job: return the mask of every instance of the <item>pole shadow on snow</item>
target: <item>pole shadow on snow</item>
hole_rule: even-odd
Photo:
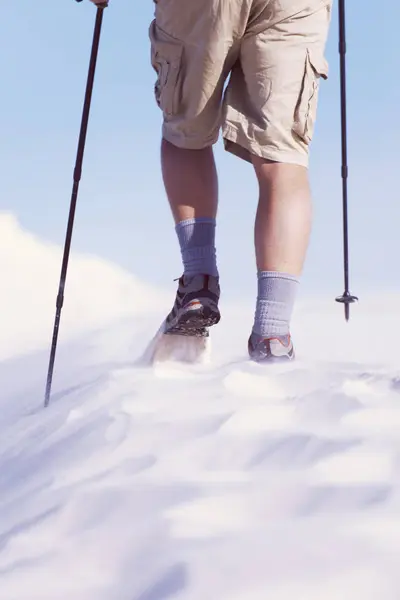
[[[54,405],[63,400],[70,399],[75,395],[80,397],[84,392],[85,396],[90,390],[95,389],[102,385],[107,379],[107,375],[100,375],[98,376],[68,387],[63,388],[58,391],[53,393],[52,397],[52,401]],[[42,388],[38,389],[34,395],[35,399],[35,407],[26,412],[26,416],[34,416],[42,413],[43,405],[41,396]],[[18,404],[18,396],[13,399]]]
[[[56,403],[69,397],[75,394],[79,394],[86,393],[92,389],[97,387],[105,382],[107,378],[107,374],[103,374],[96,377],[92,379],[81,382],[78,384],[63,388],[57,392],[53,393],[52,397],[52,401]]]

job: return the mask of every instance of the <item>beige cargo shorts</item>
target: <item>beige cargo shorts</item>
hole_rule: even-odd
[[[199,149],[216,144],[221,129],[226,150],[250,162],[252,154],[273,161],[308,166],[309,148],[315,125],[320,80],[328,77],[328,66],[324,54],[331,18],[332,0],[156,0],[155,17],[150,26],[151,62],[157,74],[155,89],[156,100],[163,113],[163,137],[174,145],[185,149]]]

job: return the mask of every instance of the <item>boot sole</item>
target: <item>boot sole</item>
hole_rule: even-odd
[[[217,324],[220,320],[220,313],[206,306],[200,307],[202,308],[189,310],[183,313],[176,324],[172,327],[165,331],[165,335],[182,335],[200,337],[208,337],[209,333],[208,328]]]

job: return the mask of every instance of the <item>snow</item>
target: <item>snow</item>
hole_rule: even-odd
[[[40,345],[47,343],[52,330],[62,257],[62,249],[49,243],[45,243],[22,229],[14,216],[9,213],[0,213],[0,270],[2,277],[2,288],[8,292],[0,294],[1,333],[0,344],[0,360],[16,355],[36,349]],[[63,310],[63,339],[68,339],[83,331],[102,326],[115,318],[115,307],[118,306],[118,316],[137,315],[157,307],[157,295],[151,286],[140,283],[116,266],[96,257],[73,255],[68,272],[68,285],[65,292],[65,304]]]
[[[159,291],[95,257],[72,256],[50,408],[43,410],[43,398],[61,250],[25,233],[12,215],[0,215],[0,265],[4,277],[0,302],[0,600],[355,600],[399,600],[400,582],[397,565],[400,548],[400,407],[397,340],[399,328],[398,296],[388,294],[383,315],[371,294],[354,307],[350,324],[343,322],[342,309],[328,298],[311,302],[304,299],[296,311],[294,332],[299,359],[293,365],[267,368],[248,362],[245,345],[252,316],[252,305],[232,306],[224,299],[222,323],[213,331],[210,360],[200,364],[164,363],[149,367],[140,360],[173,298],[174,282],[167,291]]]

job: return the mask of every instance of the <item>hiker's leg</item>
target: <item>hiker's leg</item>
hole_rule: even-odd
[[[156,5],[155,19],[150,28],[153,66],[158,75],[155,88],[156,100],[163,113],[163,137],[161,147],[162,173],[166,191],[175,223],[183,260],[185,275],[200,272],[217,275],[215,255],[215,232],[218,201],[218,182],[212,147],[218,139],[221,122],[221,107],[224,84],[240,48],[234,32],[234,24],[220,12],[221,0],[205,0],[201,3],[188,2],[184,0],[164,0]]]
[[[217,214],[218,198],[218,182],[212,147],[208,147],[198,150],[190,150],[178,147],[163,138],[161,148],[162,173],[166,192],[176,224],[185,220],[197,218],[205,218],[215,219]]]
[[[255,240],[256,262],[258,271],[275,271],[288,273],[296,277],[301,275],[308,245],[311,227],[312,207],[307,168],[297,165],[278,163],[272,163],[258,157],[253,157],[253,162],[259,183],[259,199],[255,224]]]
[[[263,337],[288,334],[299,278],[302,271],[308,245],[311,223],[311,197],[308,179],[309,146],[313,136],[320,80],[327,77],[327,65],[324,54],[330,19],[330,2],[292,2],[292,11],[287,1],[287,14],[274,14],[274,2],[265,2],[265,11],[260,10],[258,18],[252,23],[241,47],[240,66],[234,70],[228,93],[224,134],[226,149],[253,163],[258,178],[260,194],[255,226],[255,246],[258,276],[258,294],[253,331]],[[282,10],[283,3],[276,2],[277,10]]]

